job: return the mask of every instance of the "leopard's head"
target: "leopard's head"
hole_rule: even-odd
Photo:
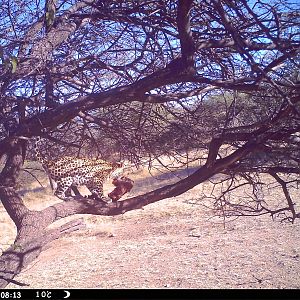
[[[110,178],[112,179],[119,178],[130,170],[133,164],[126,160],[127,161],[123,160],[125,161],[120,161],[113,163],[112,164],[112,168],[113,168],[111,173],[110,174]]]

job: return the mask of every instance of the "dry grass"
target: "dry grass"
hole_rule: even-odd
[[[204,191],[208,191],[211,187],[210,183],[204,183],[180,196],[164,200],[116,217],[91,216],[83,215],[87,225],[86,229],[69,235],[53,242],[47,250],[21,274],[16,277],[18,281],[30,284],[30,288],[300,288],[300,259],[299,222],[293,225],[274,222],[267,216],[256,218],[240,218],[223,226],[222,220],[212,219],[211,211],[203,208],[199,203]],[[20,193],[24,196],[24,200],[30,208],[39,209],[60,201],[53,196],[46,177],[40,171],[35,171],[44,187],[43,188],[28,174],[23,173],[20,184]],[[158,180],[150,176],[146,169],[140,169],[130,176],[136,183],[128,197],[146,192],[177,179],[169,174],[156,174]],[[13,241],[15,229],[2,207],[0,207],[1,241],[2,248]],[[64,223],[68,220],[79,216],[73,216],[56,222],[53,226]],[[273,189],[267,197],[276,198],[277,191]],[[106,183],[105,192],[111,191],[112,186]],[[20,288],[11,284],[8,288]],[[241,192],[234,197],[244,196]],[[179,175],[184,177],[184,170]]]

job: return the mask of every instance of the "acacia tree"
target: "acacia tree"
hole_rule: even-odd
[[[0,42],[0,156],[5,159],[0,175],[0,200],[18,229],[14,244],[1,255],[0,262],[0,286],[4,288],[30,262],[36,258],[46,244],[64,234],[84,227],[81,219],[66,224],[54,230],[47,230],[48,226],[57,220],[75,214],[116,215],[167,198],[179,195],[218,174],[223,174],[219,183],[225,187],[213,201],[216,211],[221,210],[224,216],[270,214],[274,216],[285,212],[284,219],[292,221],[300,217],[291,192],[298,188],[300,155],[299,33],[300,13],[293,1],[202,0],[154,0],[129,1],[111,0],[49,0],[43,1],[21,0],[1,0]],[[139,163],[147,158],[149,163],[163,155],[174,157],[184,165],[191,162],[185,154],[195,151],[191,159],[200,161],[199,167],[190,175],[176,182],[138,196],[114,203],[104,204],[92,199],[84,199],[58,203],[41,211],[28,210],[17,192],[16,183],[30,144],[30,139],[42,135],[58,148],[82,156],[93,146],[92,156],[110,157],[107,153]],[[281,188],[284,201],[277,208],[270,208],[259,193],[265,177],[272,178]],[[226,195],[237,188],[248,185],[252,187],[252,195],[234,203]]]

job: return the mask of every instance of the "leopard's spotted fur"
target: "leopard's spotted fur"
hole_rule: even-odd
[[[41,139],[37,139],[35,146],[35,153],[38,160],[42,165],[50,177],[57,183],[57,187],[54,193],[58,198],[65,200],[70,200],[70,189],[72,185],[75,186],[85,185],[90,191],[94,198],[107,201],[103,194],[103,183],[107,177],[116,178],[122,173],[122,163],[111,163],[103,160],[97,159],[78,158],[69,156],[65,156],[55,160],[47,160],[41,155],[38,145]],[[65,195],[67,191],[69,195]]]

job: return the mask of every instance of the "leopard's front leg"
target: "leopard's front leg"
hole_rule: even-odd
[[[107,202],[111,202],[113,201],[109,198],[104,196],[103,191],[103,180],[99,179],[93,179],[93,181],[91,183],[87,184],[86,185],[90,192],[92,193],[91,198],[102,201]]]

